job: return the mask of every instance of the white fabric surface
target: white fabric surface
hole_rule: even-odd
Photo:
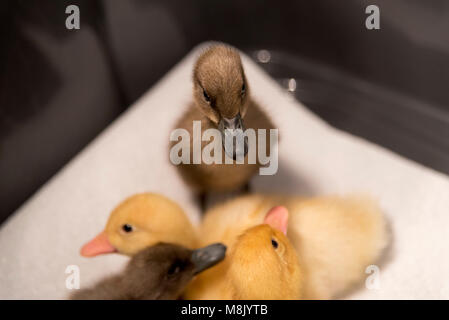
[[[65,270],[68,265],[79,265],[81,273],[81,286],[88,285],[105,275],[120,269],[127,259],[117,254],[88,259],[79,256],[79,247],[102,229],[112,208],[127,196],[137,192],[147,191],[160,192],[178,202],[194,221],[198,222],[199,212],[192,195],[168,160],[169,131],[187,106],[191,95],[191,68],[198,53],[197,48],[170,72],[132,107],[101,134],[18,210],[0,229],[0,298],[57,299],[66,298],[69,292],[65,287],[66,274]],[[380,289],[369,290],[362,286],[344,298],[367,298],[400,299],[423,298],[449,298],[449,177],[405,159],[378,146],[330,127],[285,92],[247,57],[242,57],[253,96],[266,110],[280,129],[279,170],[276,176],[257,176],[252,182],[253,188],[260,191],[281,191],[300,194],[342,194],[350,192],[367,192],[379,199],[391,224],[394,245],[385,263],[380,266]]]

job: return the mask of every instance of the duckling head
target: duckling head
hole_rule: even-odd
[[[228,275],[230,290],[234,299],[300,299],[302,295],[303,274],[294,248],[286,236],[288,212],[284,207],[275,207],[267,213],[264,223],[249,229],[239,237],[233,247],[229,257],[229,263]]]
[[[162,195],[150,193],[145,193],[132,196],[121,203],[112,211],[104,231],[102,232],[81,248],[81,255],[87,257],[91,257],[103,254],[116,252],[127,255],[133,255],[142,249],[160,242],[165,242],[177,244],[190,248],[195,247],[196,237],[194,229],[184,212],[177,204]]]
[[[217,45],[209,48],[199,57],[195,65],[193,73],[194,95],[195,104],[200,110],[221,132],[223,146],[227,155],[234,159],[241,154],[244,156],[248,153],[248,142],[243,133],[245,129],[244,124],[244,120],[249,104],[249,90],[246,78],[239,54],[235,49],[222,45]],[[233,139],[225,139],[226,136],[236,137],[238,141],[243,141],[242,145],[237,144],[235,148],[232,146]],[[224,145],[226,141],[231,142],[231,145]]]
[[[223,260],[225,256],[226,248],[223,244],[218,243],[194,250],[189,249],[179,245],[164,243],[159,243],[155,245],[144,249],[133,256],[124,272],[124,278],[122,282],[126,291],[132,293],[133,298],[138,299],[172,299],[178,297],[195,275],[213,266]]]

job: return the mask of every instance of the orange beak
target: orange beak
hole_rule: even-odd
[[[80,254],[85,257],[93,257],[102,254],[117,252],[116,248],[112,246],[108,239],[106,232],[105,233],[104,231],[99,234],[93,239],[89,242],[84,245],[81,249]]]

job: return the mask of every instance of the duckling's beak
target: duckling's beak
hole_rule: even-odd
[[[103,231],[90,241],[83,246],[80,251],[80,254],[85,257],[93,257],[102,254],[117,252],[116,248],[109,242],[108,237],[105,231]]]
[[[248,138],[244,134],[245,128],[240,113],[235,117],[230,119],[222,117],[219,123],[218,128],[220,130],[222,137],[222,144],[225,151],[226,155],[234,160],[238,157],[242,159],[245,157],[248,152]],[[237,142],[234,145],[234,140]]]
[[[192,254],[191,259],[194,265],[194,273],[195,275],[213,266],[223,260],[225,256],[226,250],[226,246],[220,243],[216,243],[199,249],[194,250]]]

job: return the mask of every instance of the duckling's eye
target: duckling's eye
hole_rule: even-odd
[[[173,263],[170,267],[167,272],[168,275],[174,275],[180,272],[181,270],[181,265],[178,263]]]
[[[278,242],[276,240],[272,239],[271,242],[272,245],[274,249],[277,249],[278,247]]]
[[[207,101],[205,102],[210,102],[211,100],[209,96],[205,90],[203,88],[203,93],[204,99]]]
[[[124,224],[122,227],[122,230],[127,233],[128,233],[133,231],[133,227],[132,226],[128,224]]]
[[[243,84],[241,90],[241,95],[244,96],[246,92],[246,88],[245,84]]]

